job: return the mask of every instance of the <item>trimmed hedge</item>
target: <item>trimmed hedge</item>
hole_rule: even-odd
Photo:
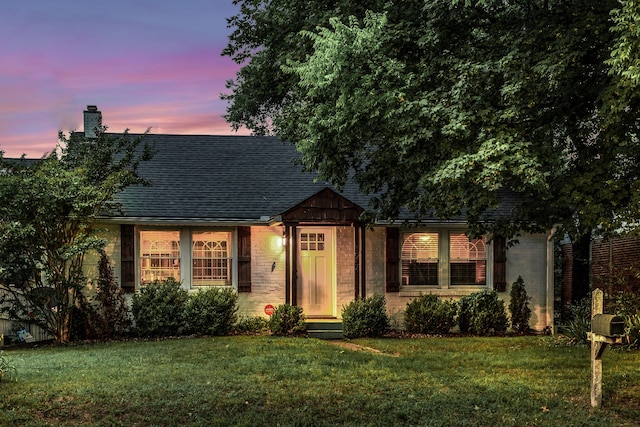
[[[506,313],[504,301],[499,299],[497,292],[490,290],[486,290],[463,297],[459,302],[458,323],[461,332],[482,335],[489,335],[493,333],[500,334],[505,332],[508,326],[508,319]]]
[[[188,294],[175,279],[170,278],[164,281],[155,281],[145,285],[132,297],[132,310],[137,331],[140,335],[151,337],[179,335],[185,326],[185,306],[188,299]]]
[[[373,337],[379,337],[389,330],[390,322],[386,312],[386,301],[383,295],[374,295],[370,297],[355,299],[342,308],[343,337],[348,338]]]
[[[238,295],[232,288],[210,288],[190,294],[185,306],[185,318],[187,325],[187,330],[191,333],[211,335],[227,335],[232,331],[234,323],[237,321],[238,303]]]
[[[426,334],[445,334],[449,332],[451,328],[455,326],[455,318],[457,311],[457,303],[450,301],[444,301],[439,299],[437,295],[432,294],[420,295],[420,296],[407,304],[405,311],[404,318],[405,328],[408,332]]]
[[[289,304],[283,304],[276,307],[268,322],[269,329],[273,335],[284,336],[290,336],[301,335],[306,332],[306,326],[302,308],[298,306],[293,306]]]

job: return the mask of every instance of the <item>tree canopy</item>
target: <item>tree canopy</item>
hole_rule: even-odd
[[[36,323],[60,342],[68,342],[71,325],[70,317],[79,295],[88,282],[83,272],[84,257],[89,251],[101,249],[106,242],[100,237],[94,223],[97,218],[117,211],[116,195],[129,185],[146,183],[138,173],[139,163],[151,157],[151,147],[144,142],[142,137],[131,138],[126,132],[120,136],[106,134],[104,128],[97,139],[86,140],[83,134],[74,133],[68,138],[61,134],[61,143],[56,151],[41,159],[32,161],[0,158],[0,225],[0,271],[1,309],[8,312],[13,320]]]
[[[605,234],[636,221],[640,205],[639,102],[640,3],[636,0],[493,0],[361,1],[239,0],[240,13],[228,21],[233,30],[224,53],[243,66],[223,97],[229,101],[226,118],[235,126],[245,126],[259,133],[273,133],[298,146],[303,164],[339,187],[352,178],[364,192],[374,195],[371,211],[377,218],[394,218],[403,205],[418,215],[432,213],[444,219],[463,213],[471,223],[473,233],[492,232],[512,236],[521,231],[539,231],[560,223],[571,236],[582,236],[596,229]],[[484,222],[505,193],[510,194],[511,214],[493,222]]]

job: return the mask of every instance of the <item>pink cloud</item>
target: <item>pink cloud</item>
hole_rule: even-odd
[[[221,118],[227,104],[219,100],[219,93],[226,92],[225,82],[235,76],[238,66],[220,53],[231,30],[226,28],[225,18],[236,13],[237,7],[231,1],[218,3],[205,0],[188,0],[191,7],[170,3],[159,3],[150,8],[142,3],[126,2],[127,13],[109,3],[78,3],[74,0],[59,0],[53,4],[13,3],[4,8],[0,18],[0,35],[6,41],[0,44],[0,56],[3,60],[0,76],[0,149],[13,158],[24,153],[31,157],[38,157],[55,148],[58,131],[82,130],[82,110],[89,104],[98,105],[110,130],[116,132],[128,128],[133,132],[141,132],[151,125],[153,133],[231,134],[233,129]]]

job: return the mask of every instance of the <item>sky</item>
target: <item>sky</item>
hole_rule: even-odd
[[[219,98],[226,91],[225,82],[234,77],[238,67],[231,59],[220,55],[232,30],[227,27],[226,19],[234,15],[238,8],[229,0],[121,0],[97,1],[75,0],[29,0],[23,1],[3,2],[0,17],[0,149],[6,157],[17,157],[23,154],[37,158],[55,149],[60,131],[82,130],[82,113],[88,105],[96,105],[102,113],[103,123],[112,132],[130,131],[137,134],[151,128],[150,133],[185,134],[211,134],[222,135],[235,133],[222,117],[227,104]],[[239,134],[248,134],[247,130],[239,130]]]

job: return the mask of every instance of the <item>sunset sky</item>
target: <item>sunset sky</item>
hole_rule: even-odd
[[[182,0],[178,1],[134,0],[87,1],[79,0],[29,0],[3,3],[0,20],[0,148],[6,157],[16,157],[24,153],[29,157],[39,157],[55,148],[58,131],[82,130],[82,111],[89,105],[97,105],[110,131],[119,132],[127,128],[132,132],[142,132],[150,126],[153,133],[202,134],[232,134],[233,130],[222,118],[226,104],[218,98],[225,90],[225,81],[233,78],[238,67],[227,57],[219,56],[231,31],[225,21],[237,11],[231,0]]]

